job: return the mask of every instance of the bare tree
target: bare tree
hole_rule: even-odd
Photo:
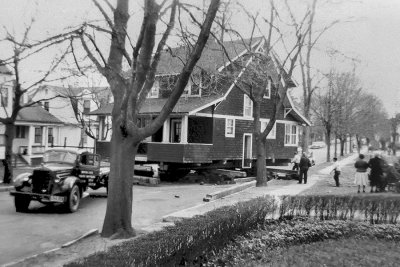
[[[248,95],[253,103],[253,111],[254,125],[253,132],[255,137],[257,150],[257,165],[256,186],[267,186],[266,159],[266,140],[268,135],[274,127],[280,111],[282,110],[284,101],[287,96],[288,89],[293,86],[292,75],[302,48],[307,29],[304,29],[303,25],[308,15],[308,11],[300,22],[296,22],[291,12],[290,13],[295,31],[296,42],[286,55],[282,63],[273,51],[273,45],[279,41],[283,42],[285,47],[284,37],[280,33],[278,26],[275,23],[275,19],[278,15],[272,0],[270,2],[270,13],[268,18],[263,18],[267,25],[267,36],[264,37],[265,42],[262,42],[260,46],[261,50],[252,51],[252,50],[247,51],[249,55],[250,59],[238,66],[240,70],[245,69],[245,71],[236,84],[238,88]],[[271,95],[272,109],[271,116],[265,128],[261,129],[261,108],[263,104],[267,86],[271,87]],[[255,27],[259,27],[256,23],[256,16],[250,16]],[[278,36],[277,40],[272,39],[273,31],[278,32]]]
[[[304,116],[310,120],[311,112],[312,99],[316,91],[319,87],[321,81],[325,78],[323,74],[319,79],[315,72],[312,71],[312,54],[315,48],[315,46],[326,31],[327,31],[340,21],[336,20],[328,25],[318,30],[315,29],[315,17],[317,10],[317,4],[318,0],[312,0],[310,8],[310,15],[308,21],[308,28],[304,53],[300,54],[300,62],[301,76],[303,91],[303,110]],[[310,138],[310,127],[305,127],[302,141],[303,151],[308,151],[309,142]],[[288,7],[287,0],[285,0],[287,5]]]
[[[125,238],[136,234],[131,224],[132,206],[132,190],[133,164],[139,143],[147,137],[155,133],[162,125],[172,111],[184,90],[194,68],[201,55],[209,36],[211,27],[217,12],[220,2],[219,0],[211,0],[208,10],[194,44],[191,44],[190,55],[184,65],[170,96],[158,116],[144,127],[139,128],[137,124],[138,112],[153,85],[157,68],[159,61],[175,23],[177,13],[183,11],[181,4],[176,0],[167,5],[167,0],[158,5],[154,0],[144,1],[142,25],[135,45],[127,30],[129,18],[129,0],[118,0],[115,7],[110,5],[108,1],[104,1],[104,5],[100,4],[100,1],[92,0],[103,16],[107,24],[108,28],[86,25],[82,29],[79,37],[82,45],[88,56],[108,82],[114,98],[114,103],[112,112],[111,165],[109,181],[107,208],[101,236],[116,238]],[[89,28],[110,35],[111,39],[107,60]],[[156,46],[157,27],[165,14],[169,14],[169,19]],[[124,66],[129,66],[130,74],[128,78],[124,74]],[[108,15],[107,9],[112,12],[112,16]],[[128,49],[133,50],[129,54]]]
[[[4,116],[0,117],[0,122],[5,125],[5,159],[3,162],[5,169],[3,180],[4,183],[11,183],[13,175],[12,160],[13,154],[12,149],[15,132],[15,124],[18,114],[22,109],[36,105],[43,101],[53,99],[39,99],[34,101],[26,95],[35,96],[35,88],[43,82],[52,81],[60,78],[55,78],[51,76],[69,52],[68,47],[62,52],[60,56],[53,60],[48,69],[36,80],[28,84],[23,82],[23,77],[21,77],[21,64],[33,57],[44,53],[50,48],[68,41],[70,37],[74,35],[74,31],[69,32],[57,35],[38,41],[33,41],[29,39],[29,34],[32,28],[34,19],[32,20],[20,37],[12,34],[5,29],[5,36],[2,37],[3,45],[7,45],[12,52],[0,60],[0,65],[10,68],[12,74],[10,80],[5,82],[2,86],[12,86],[11,93],[12,104],[11,109],[7,109],[4,102],[2,106],[4,110]]]

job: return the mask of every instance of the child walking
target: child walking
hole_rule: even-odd
[[[341,173],[341,169],[340,165],[337,161],[337,159],[335,156],[333,159],[333,164],[331,173],[334,173],[334,176],[333,177],[335,181],[336,185],[336,187],[339,187],[340,185],[339,181],[339,177]]]

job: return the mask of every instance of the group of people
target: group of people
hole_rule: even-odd
[[[377,152],[373,157],[367,162],[364,155],[360,154],[358,159],[355,163],[355,167],[356,171],[354,179],[355,184],[358,186],[358,193],[360,193],[362,187],[362,192],[366,193],[365,192],[366,186],[369,184],[371,187],[371,193],[375,192],[384,191],[387,184],[384,178],[384,170],[385,162]],[[307,184],[307,179],[308,169],[312,166],[312,162],[309,158],[305,152],[301,153],[297,152],[292,160],[293,166],[292,170],[299,171],[299,179],[298,184],[303,184],[301,183]],[[338,188],[340,185],[339,178],[341,174],[341,167],[336,157],[333,157],[333,163],[331,173],[333,173],[333,177],[336,185]],[[370,172],[367,170],[370,169]]]
[[[301,155],[300,156],[300,152],[296,152],[293,159],[292,160],[293,166],[292,170],[300,171],[299,172],[299,182],[297,183],[302,184],[304,180],[304,184],[307,184],[308,169],[313,165],[312,162],[305,152],[301,153]]]
[[[365,194],[365,189],[369,181],[371,188],[371,193],[385,190],[386,184],[384,177],[384,168],[385,162],[377,152],[374,157],[367,162],[364,155],[360,154],[358,159],[355,163],[356,172],[355,177],[355,183],[358,187],[358,193],[360,193],[362,188]],[[370,173],[368,173],[368,168],[370,169]]]

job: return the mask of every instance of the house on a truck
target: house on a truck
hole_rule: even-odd
[[[253,104],[249,97],[238,88],[237,83],[243,73],[241,72],[231,75],[230,69],[235,62],[244,61],[247,67],[251,60],[250,54],[255,52],[264,53],[265,49],[265,41],[261,38],[251,40],[224,42],[224,50],[217,42],[210,40],[207,45],[184,92],[169,117],[155,134],[143,141],[139,147],[136,159],[136,164],[158,164],[161,175],[173,175],[184,174],[192,170],[204,168],[237,168],[250,172],[255,165],[256,155],[255,142],[253,134]],[[266,152],[268,165],[278,165],[288,163],[298,147],[300,129],[305,125],[310,125],[309,121],[297,110],[289,94],[285,96],[284,106],[279,112],[276,123],[267,138]],[[139,112],[138,124],[142,126],[149,122],[159,114],[169,95],[182,67],[181,59],[185,57],[187,50],[183,47],[178,47],[162,55],[157,72],[156,80]],[[272,112],[273,105],[271,96],[277,88],[270,83],[279,83],[284,82],[278,79],[277,62],[278,58],[274,57],[268,66],[272,78],[262,85],[265,89],[261,111],[261,119],[262,127],[266,127]],[[109,157],[110,138],[102,138],[104,131],[109,131],[111,120],[112,103],[90,113],[99,117],[99,139],[96,145],[97,151],[104,157]],[[291,81],[291,87],[295,87],[295,83]]]

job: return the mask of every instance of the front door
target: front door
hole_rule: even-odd
[[[181,139],[181,128],[182,124],[181,119],[171,119],[170,132],[170,142],[173,143],[180,143]]]
[[[242,167],[245,168],[251,168],[252,160],[252,135],[250,134],[244,134],[243,137],[243,152]]]

